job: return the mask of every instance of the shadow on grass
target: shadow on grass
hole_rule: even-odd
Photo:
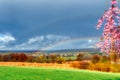
[[[101,79],[104,80],[120,80],[120,78],[115,78],[113,79]]]
[[[120,78],[116,78],[113,80],[120,80]]]

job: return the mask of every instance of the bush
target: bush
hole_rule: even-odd
[[[98,63],[94,64],[91,64],[89,67],[90,70],[95,70],[99,71],[110,72],[110,68],[111,70],[110,66],[111,67],[109,63]]]
[[[110,60],[114,62],[118,61],[117,60],[117,54],[115,52],[111,52],[110,55]]]
[[[83,60],[92,60],[92,55],[94,54],[87,53],[85,55],[84,53]]]
[[[12,53],[7,55],[8,59],[8,61],[15,61],[13,62],[19,61],[19,54]]]
[[[34,56],[29,55],[28,57],[27,55],[28,59],[27,57],[27,62],[34,62],[35,61]]]
[[[2,61],[2,54],[0,54],[0,61]]]
[[[120,64],[111,64],[111,72],[120,72]]]
[[[87,62],[83,61],[79,63],[80,65],[80,69],[88,69],[88,68],[90,64]]]
[[[71,65],[72,67],[82,69],[88,69],[90,64],[90,63],[85,61],[81,61],[79,62],[73,62]]]
[[[63,64],[61,63],[64,63],[66,61],[65,58],[61,57],[57,57],[57,61],[56,59],[57,63]]]
[[[100,62],[109,62],[109,57],[105,55],[101,57]]]
[[[22,53],[21,52],[18,56],[18,61],[23,62],[27,61],[28,58],[26,54]]]
[[[8,55],[3,55],[2,60],[5,61],[9,61]]]
[[[93,55],[92,59],[92,63],[98,63],[100,59],[100,55],[96,54],[94,55]]]
[[[120,72],[120,64],[116,64],[104,63],[99,63],[91,65],[90,65],[89,69],[92,70],[102,71],[107,72]],[[90,69],[91,68],[93,69]]]
[[[52,63],[56,63],[55,62],[57,58],[57,55],[53,54],[50,54],[49,57],[51,59]]]
[[[83,54],[81,53],[80,52],[77,56],[77,60],[79,61],[83,60]]]
[[[47,60],[46,59],[44,55],[41,55],[39,56],[37,61],[41,63],[43,63]]]
[[[8,61],[21,62],[27,61],[27,57],[28,58],[26,54],[23,53],[19,54],[12,53],[10,54],[6,54],[2,55],[2,61]]]

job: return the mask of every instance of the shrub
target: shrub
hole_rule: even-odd
[[[27,61],[28,58],[26,54],[22,53],[20,53],[18,58],[19,60],[17,61],[23,62]]]
[[[83,61],[79,63],[80,65],[80,69],[88,69],[89,65],[90,65],[89,62],[87,62]]]
[[[120,72],[120,64],[111,64],[111,72]]]
[[[88,69],[90,64],[90,63],[85,61],[81,61],[79,62],[73,62],[71,65],[72,67],[82,69]]]
[[[92,59],[92,63],[95,63],[99,62],[100,58],[100,55],[96,54],[94,55],[93,55]]]
[[[61,57],[57,57],[57,61],[56,59],[57,63],[61,63],[60,64],[65,62],[66,61],[65,58]]]
[[[9,61],[8,55],[3,55],[2,60],[5,61]]]
[[[19,61],[19,55],[14,53],[9,54],[7,55],[8,59],[8,61]]]
[[[117,54],[115,52],[111,52],[110,55],[110,60],[114,62],[118,61],[117,60]]]
[[[90,64],[89,69],[92,70],[102,71],[106,72],[110,72],[110,68],[111,70],[110,65],[109,63],[97,63],[95,64]]]
[[[77,56],[77,60],[79,61],[83,60],[83,54],[81,53],[80,52]]]
[[[109,57],[105,55],[101,57],[100,62],[109,62]]]
[[[42,63],[46,62],[46,59],[44,55],[40,55],[38,58],[38,62]]]
[[[88,53],[85,53],[83,57],[83,60],[92,60],[92,54]]]
[[[28,55],[30,56],[26,56],[28,57],[27,60],[29,62],[34,62],[34,56]]]
[[[0,54],[0,61],[2,61],[2,54]]]
[[[50,54],[49,57],[51,59],[52,63],[56,63],[55,62],[57,58],[57,55],[53,54]]]

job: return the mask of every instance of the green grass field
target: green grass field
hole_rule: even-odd
[[[19,67],[0,67],[0,80],[120,80],[120,74],[112,73],[111,73],[95,72],[83,70],[76,70],[60,69],[55,69],[39,68],[35,68]]]

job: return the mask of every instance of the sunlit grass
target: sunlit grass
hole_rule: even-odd
[[[30,67],[32,68],[28,67],[0,67],[0,80],[120,80],[120,76],[119,76],[120,74],[112,73],[94,72],[96,71],[91,72],[93,71],[80,70],[66,69],[59,69],[43,68],[36,68]]]

